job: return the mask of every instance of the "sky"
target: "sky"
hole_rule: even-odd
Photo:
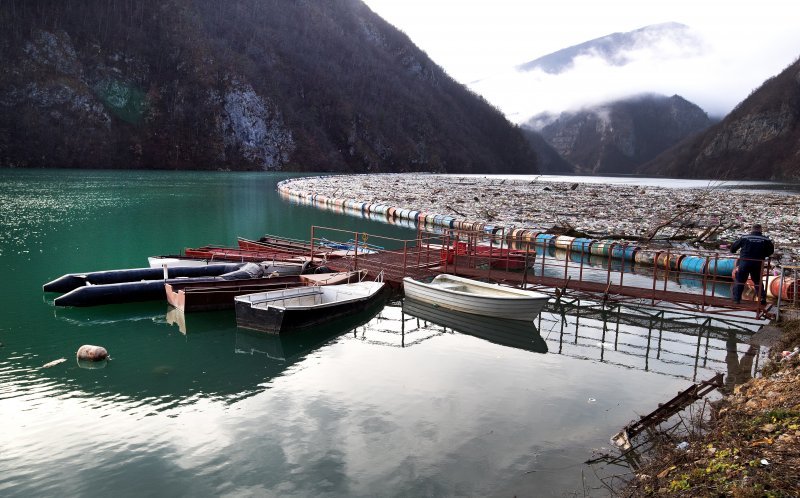
[[[711,116],[722,117],[767,79],[779,73],[800,56],[800,0],[605,0],[363,0],[372,10],[405,33],[452,77],[483,96],[515,122],[523,122],[539,112],[560,112],[640,93],[677,94],[698,105]],[[701,41],[701,50],[691,51],[666,43],[632,54],[632,62],[622,67],[609,65],[595,58],[583,58],[568,72],[556,75],[535,71],[525,73],[515,70],[516,66],[564,48],[616,32],[625,32],[666,21],[689,25]]]

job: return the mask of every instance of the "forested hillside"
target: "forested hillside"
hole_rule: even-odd
[[[654,175],[719,179],[724,180],[748,179],[800,181],[800,58],[778,75],[768,80],[741,103],[719,123],[697,136],[684,141],[642,167],[639,172],[648,175]]]
[[[707,128],[712,122],[704,111],[694,104],[677,95],[669,97],[658,95],[640,95],[558,115],[537,115],[526,125],[539,130],[542,137],[567,161],[572,164],[578,173],[594,175],[617,174],[632,174],[640,166],[682,140]]]
[[[7,0],[0,3],[0,54],[5,69],[0,73],[0,165],[10,167],[230,169],[358,171],[537,172],[536,159],[518,128],[510,124],[498,111],[449,77],[404,35],[377,16],[358,0],[237,0],[222,2],[195,0]]]

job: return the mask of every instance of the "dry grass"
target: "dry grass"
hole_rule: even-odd
[[[780,361],[782,351],[791,350],[800,344],[800,320],[778,325],[785,331],[783,339],[772,351],[770,361],[765,367],[761,378],[753,379],[735,389],[733,393],[709,407],[704,421],[700,416],[694,423],[694,429],[685,434],[689,445],[687,450],[676,449],[675,439],[664,435],[654,445],[636,474],[619,494],[630,497],[653,496],[690,496],[781,497],[800,496],[800,354],[788,361]]]

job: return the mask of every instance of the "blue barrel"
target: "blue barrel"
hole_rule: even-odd
[[[639,247],[634,245],[628,245],[616,244],[612,249],[612,257],[615,258],[633,262],[634,260],[635,254]]]
[[[708,273],[712,275],[721,276],[731,278],[736,262],[736,258],[720,258],[716,259],[712,257],[709,261],[708,268]]]
[[[536,235],[535,243],[538,245],[547,246],[554,244],[555,235],[549,234],[541,233]]]
[[[680,263],[680,270],[683,272],[692,273],[700,275],[704,274],[706,267],[706,257],[690,256],[685,256]]]
[[[586,265],[590,264],[590,260],[591,256],[588,252],[583,252],[579,249],[572,249],[569,253],[569,258],[572,262],[581,264]]]
[[[575,252],[575,251],[583,253],[589,253],[591,244],[596,241],[594,239],[584,238],[577,238],[572,241],[571,251]]]
[[[484,233],[485,233],[490,235],[494,233],[494,226],[495,225],[485,224],[483,228]]]

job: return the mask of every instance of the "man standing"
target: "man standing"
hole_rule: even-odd
[[[763,284],[761,275],[765,258],[771,256],[775,249],[772,241],[762,234],[762,228],[760,224],[754,224],[750,234],[742,236],[733,243],[730,250],[734,253],[741,249],[734,276],[735,282],[733,289],[733,299],[736,304],[740,303],[745,283],[749,277],[754,283],[757,297],[760,293],[762,305],[766,304],[766,290]]]

